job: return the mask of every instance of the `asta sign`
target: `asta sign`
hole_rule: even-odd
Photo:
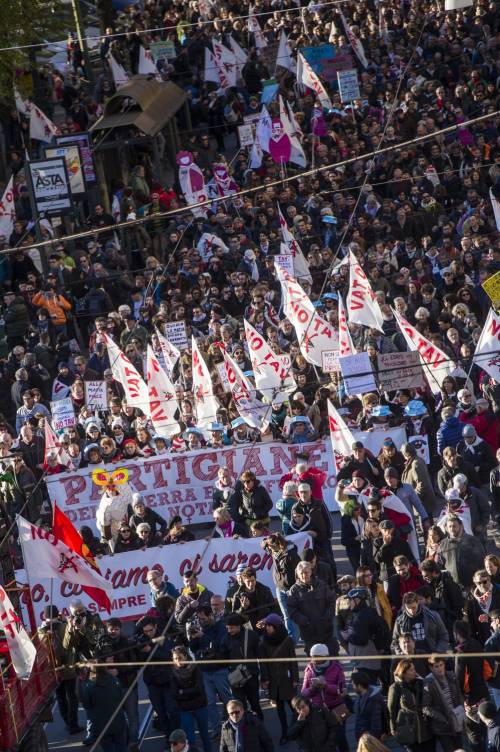
[[[64,157],[57,157],[48,159],[29,162],[30,180],[37,212],[61,215],[71,210],[71,204],[70,185]]]

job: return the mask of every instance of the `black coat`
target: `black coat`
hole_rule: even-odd
[[[288,739],[297,741],[300,749],[304,752],[328,752],[333,751],[336,747],[336,723],[332,715],[327,709],[321,708],[311,705],[309,713],[306,719],[301,721],[295,721],[290,727],[288,731]]]
[[[389,577],[395,574],[395,570],[393,565],[393,561],[396,556],[403,555],[412,563],[416,563],[410,547],[408,543],[400,538],[396,530],[396,534],[390,543],[384,545],[382,537],[374,540],[373,551],[374,559],[378,566],[381,580],[388,581]]]
[[[233,610],[249,621],[254,629],[257,623],[263,619],[271,613],[279,613],[279,608],[277,607],[275,598],[270,589],[257,581],[255,590],[251,593],[243,586],[237,592],[235,596]],[[244,605],[243,600],[246,596],[250,600],[250,606]]]
[[[399,735],[403,730],[410,735],[400,739],[401,743],[416,745],[432,738],[427,718],[423,713],[424,680],[418,676],[411,685],[397,679],[389,688],[388,699],[388,704],[391,732],[399,740]]]
[[[483,647],[476,639],[470,638],[460,646],[460,651],[456,650],[455,667],[455,672],[460,689],[465,695],[467,700],[470,704],[474,704],[483,700],[489,700],[489,690],[483,676],[483,658],[471,657],[466,653],[482,653]],[[466,673],[468,676],[468,688],[466,685]]]
[[[292,542],[288,541],[286,551],[281,550],[275,555],[273,551],[273,567],[272,571],[273,581],[277,589],[288,591],[295,582],[295,569],[300,560],[296,546]]]
[[[233,519],[254,520],[259,520],[267,518],[269,513],[273,506],[272,501],[265,487],[257,480],[254,484],[249,503],[247,504],[243,495],[243,485],[240,480],[237,482],[234,493],[230,501],[230,509]]]
[[[354,524],[350,515],[345,514],[341,516],[341,544],[346,548],[346,552],[354,556],[360,554],[361,550],[361,541],[357,540],[358,532]]]
[[[438,580],[430,584],[434,592],[434,597],[430,607],[434,611],[440,615],[448,630],[451,633],[454,622],[460,619],[463,611],[464,601],[461,588],[452,578],[449,572],[443,570]]]
[[[332,633],[335,599],[335,594],[323,581],[319,579],[307,585],[297,581],[289,591],[288,606],[291,619],[298,625],[302,639],[308,643],[327,643]]]
[[[299,681],[299,675],[297,663],[292,661],[275,661],[261,664],[261,682],[269,682],[268,694],[270,699],[291,701],[296,693],[295,688]],[[284,626],[276,630],[272,640],[265,633],[261,639],[260,648],[260,657],[265,658],[292,658],[296,657],[295,646]]]
[[[244,715],[241,728],[243,736],[243,752],[274,752],[274,744],[264,725],[254,714],[247,711]],[[229,721],[225,721],[222,725],[219,752],[237,752],[236,739],[236,732]]]
[[[443,695],[438,686],[436,678],[431,672],[425,677],[424,684],[423,709],[424,714],[430,721],[430,726],[431,732],[437,736],[450,735],[454,734],[452,711],[442,700]],[[464,700],[455,673],[451,671],[446,671],[446,677],[451,695],[452,706],[455,707],[463,704]]]
[[[471,631],[471,636],[484,646],[485,642],[490,638],[491,634],[490,618],[488,617],[486,621],[480,621],[480,616],[485,614],[474,595],[472,593],[467,596],[464,608],[464,613],[465,619],[470,623]],[[489,612],[500,609],[500,588],[493,585]]]
[[[242,627],[237,635],[233,635],[227,634],[221,643],[221,657],[225,659],[241,660],[241,662],[252,674],[257,676],[259,673],[259,665],[254,662],[245,664],[243,658],[257,659],[259,656],[259,639],[256,633],[250,629],[247,630]],[[244,645],[246,632],[247,634],[247,646],[246,657],[244,654]],[[233,668],[237,664],[230,664]]]
[[[181,711],[192,711],[207,707],[207,701],[202,672],[199,666],[191,662],[189,662],[179,668],[174,666],[172,669],[172,692],[178,706]]]

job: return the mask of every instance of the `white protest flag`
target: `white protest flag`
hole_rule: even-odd
[[[291,124],[293,130],[296,136],[303,136],[303,132],[292,108],[290,102],[287,101],[286,104],[288,112],[289,120]]]
[[[209,370],[200,352],[195,339],[192,336],[192,390],[194,397],[197,420],[197,425],[201,428],[206,429],[210,423],[216,422],[216,414],[219,407],[219,403],[213,392],[213,386]]]
[[[117,89],[124,85],[129,80],[129,76],[121,64],[117,62],[112,53],[109,53],[107,57],[111,70],[112,75],[115,85]]]
[[[317,98],[325,109],[332,109],[332,103],[321,81],[303,55],[299,52],[297,55],[297,82],[311,89],[315,92]]]
[[[342,11],[339,10],[343,25],[350,44],[354,52],[365,69],[368,67],[368,62],[364,50],[363,46],[361,42],[356,36],[353,32],[349,24]]]
[[[21,620],[15,611],[12,603],[3,587],[0,586],[0,629],[2,629],[6,642],[12,665],[18,678],[28,679],[34,666],[37,653],[36,649],[24,627]]]
[[[231,35],[229,39],[230,46],[236,58],[239,74],[240,74],[248,59],[248,54],[238,43]]]
[[[276,68],[281,67],[286,69],[295,74],[297,66],[296,62],[293,58],[291,49],[284,29],[282,29],[280,35],[279,44],[276,62]]]
[[[30,578],[55,579],[86,587],[96,588],[104,591],[112,598],[113,585],[103,577],[81,556],[59,539],[51,532],[32,524],[19,514],[16,519],[26,572]]]
[[[473,0],[445,0],[445,5],[444,10],[446,11],[459,10],[464,8],[473,6]]]
[[[261,49],[267,46],[267,41],[264,35],[256,17],[254,13],[253,6],[249,5],[248,26],[248,31],[254,34],[255,47],[258,49]]]
[[[174,416],[179,410],[179,406],[176,398],[175,387],[166,373],[162,368],[151,346],[147,345],[147,384],[149,395],[151,420],[156,432],[164,437],[170,438],[175,435],[181,433],[181,429]]]
[[[151,74],[158,76],[159,72],[155,64],[150,50],[146,50],[143,45],[140,45],[138,73],[146,75]]]
[[[44,423],[45,451],[44,459],[46,463],[48,455],[51,452],[55,453],[60,464],[65,466],[71,470],[75,468],[68,453],[63,447],[53,430],[49,420],[45,418]]]
[[[490,188],[489,192],[490,200],[494,214],[497,230],[500,231],[500,202],[495,196],[491,188]]]
[[[165,362],[170,378],[172,378],[174,368],[181,355],[180,350],[175,346],[156,328],[156,334]]]
[[[443,351],[428,340],[394,309],[393,311],[394,315],[404,337],[408,347],[412,351],[419,351],[421,358],[421,362],[429,385],[434,394],[439,394],[442,387],[442,383],[445,378],[452,375],[455,369],[455,365]]]
[[[277,404],[281,404],[289,399],[289,394],[297,388],[292,372],[289,356],[286,356],[288,363],[284,363],[284,356],[275,354],[267,342],[248,321],[244,320],[245,332],[252,369],[257,390],[261,392],[266,402]]]
[[[215,39],[214,37],[212,40],[213,53],[217,66],[220,79],[220,83],[222,90],[236,86],[238,69],[237,66],[237,60],[234,53]]]
[[[14,87],[14,96],[15,104],[16,108],[19,113],[29,117],[30,109],[31,111],[32,103],[28,100],[22,99],[21,95],[16,87]]]
[[[335,469],[337,472],[340,468],[340,464],[344,458],[352,455],[352,446],[355,440],[353,435],[336,409],[330,400],[328,400],[328,420],[331,440],[335,462]]]
[[[322,351],[338,350],[338,337],[337,333],[330,324],[319,316],[307,295],[295,279],[281,269],[279,265],[275,263],[276,273],[281,285],[284,304],[283,308],[285,315],[294,326],[302,355],[310,363],[322,368]]]
[[[0,235],[4,237],[8,243],[13,230],[15,219],[15,210],[13,184],[13,174],[10,178],[1,200],[0,205]]]
[[[55,401],[66,398],[69,394],[72,388],[61,381],[55,377],[52,387],[52,397],[51,401]]]
[[[260,167],[262,163],[263,155],[263,151],[259,142],[256,138],[255,138],[251,149],[249,163],[251,169],[256,169]]]
[[[208,47],[204,47],[204,71],[203,80],[206,82],[211,82],[220,85],[221,81],[217,64],[215,58],[213,54]]]
[[[374,293],[365,273],[361,267],[354,254],[351,250],[349,253],[350,281],[349,290],[347,297],[347,306],[349,321],[358,324],[377,329],[383,332],[383,319],[381,310]]]
[[[224,349],[223,354],[225,368],[228,381],[232,396],[237,409],[240,415],[248,425],[261,431],[265,431],[269,424],[270,405],[264,405],[256,396],[256,390],[234,360]]]
[[[269,143],[272,133],[272,124],[270,115],[265,105],[262,108],[259,119],[256,126],[255,141],[257,141],[263,151],[269,152]]]
[[[354,346],[348,326],[347,315],[342,297],[339,293],[338,304],[339,334],[339,356],[342,357],[348,355],[352,355],[356,353],[356,350]]]
[[[292,123],[285,108],[284,102],[282,97],[280,94],[279,98],[280,114],[280,118],[284,132],[289,138],[291,146],[290,162],[298,165],[302,167],[306,166],[307,162],[306,155],[298,138],[295,126],[295,121]]]
[[[113,376],[123,387],[125,394],[127,405],[138,408],[148,417],[150,417],[149,402],[149,395],[147,385],[134,366],[127,357],[110,337],[105,332],[102,336],[107,347],[110,364]]]
[[[287,252],[293,256],[293,260],[294,276],[297,281],[301,282],[305,281],[312,285],[312,277],[309,270],[309,266],[305,258],[299,245],[290,231],[278,204],[278,210],[280,226],[284,243],[287,249]]]
[[[493,309],[490,309],[474,353],[473,362],[497,381],[500,382],[500,317],[495,313]]]
[[[229,248],[220,237],[212,233],[204,232],[197,243],[197,248],[202,256],[204,261],[208,261],[213,254],[213,247],[221,248],[225,253],[229,252]]]
[[[52,141],[53,137],[60,134],[60,132],[56,125],[35,105],[32,105],[30,112],[30,131],[29,135],[31,139],[42,141],[48,143]]]

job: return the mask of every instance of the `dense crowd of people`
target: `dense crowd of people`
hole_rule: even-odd
[[[273,752],[276,741],[263,722],[262,700],[268,699],[280,725],[280,746],[295,741],[303,752],[347,752],[353,732],[360,752],[383,752],[390,736],[409,752],[500,751],[500,555],[500,384],[472,358],[492,302],[481,285],[500,270],[499,217],[495,202],[500,199],[499,18],[494,0],[448,11],[432,0],[257,4],[151,1],[130,5],[108,23],[99,45],[101,68],[93,90],[77,38],[70,36],[66,71],[46,66],[38,72],[37,91],[49,118],[64,112],[62,134],[87,132],[116,90],[109,55],[130,75],[138,73],[142,46],[170,41],[176,54],[157,63],[158,78],[187,90],[191,125],[178,113],[182,149],[191,154],[207,185],[214,181],[213,164],[225,164],[235,194],[189,213],[185,196],[174,164],[160,174],[149,143],[137,147],[127,183],[106,185],[111,201],[87,205],[86,225],[74,217],[75,239],[32,214],[25,169],[29,117],[14,109],[2,126],[14,182],[16,218],[12,235],[0,237],[0,459],[0,559],[3,583],[11,581],[21,556],[15,531],[16,514],[50,529],[53,509],[45,479],[82,468],[108,468],[167,454],[276,442],[292,445],[295,465],[279,484],[281,494],[270,494],[255,472],[220,466],[212,494],[212,539],[257,537],[272,560],[273,589],[260,582],[255,567],[242,566],[217,594],[206,587],[198,570],[185,570],[180,591],[163,572],[149,570],[150,606],[132,630],[113,615],[103,621],[80,600],[72,601],[68,616],[48,605],[38,634],[54,641],[60,674],[56,701],[70,735],[85,732],[83,744],[115,752],[139,749],[139,664],[158,728],[172,752],[196,750],[196,729],[204,752]],[[309,267],[299,280],[318,313],[336,330],[348,291],[352,253],[368,278],[383,317],[383,330],[348,322],[355,351],[368,353],[377,380],[379,356],[409,349],[394,312],[402,316],[455,366],[438,386],[349,394],[339,371],[324,372],[308,360],[294,326],[284,314],[282,288],[273,262],[282,249],[281,212]],[[93,523],[79,531],[92,557],[190,542],[207,532],[149,506],[143,495],[107,487]],[[178,433],[162,436],[144,412],[129,404],[104,335],[113,339],[143,378],[148,344],[164,364],[158,332],[166,336],[171,322],[184,322],[187,343],[168,372],[176,390]],[[292,381],[285,401],[260,393],[270,417],[261,431],[247,423],[218,368],[226,351],[251,382],[253,375],[244,321],[248,321],[278,356],[289,356]],[[264,84],[274,75],[305,157],[307,174],[295,163],[278,164],[268,152],[255,167],[253,146],[234,147],[238,126],[259,115]],[[326,108],[275,55],[283,31],[292,54],[323,45],[358,71],[360,97],[345,107],[335,79],[318,69],[333,107]],[[334,501],[324,473],[309,458],[308,443],[330,440],[329,401],[358,438],[339,460]],[[210,426],[198,424],[200,397],[193,389],[192,336],[209,370],[218,409]],[[216,84],[205,63],[216,42],[240,53],[236,86]],[[61,395],[70,397],[76,420],[46,444],[54,403]],[[105,381],[108,410],[89,410],[84,382]],[[340,509],[340,532],[346,560],[334,561],[332,508]],[[312,544],[300,552],[290,536],[307,531]],[[51,246],[33,250],[35,222]],[[266,102],[272,119],[281,117],[278,97]],[[373,435],[384,436],[376,453],[366,446]],[[142,220],[126,231],[114,225],[130,218]],[[415,437],[425,440],[429,455],[421,457]],[[86,729],[78,721],[79,701],[86,711]],[[357,41],[362,43],[368,65],[360,65]],[[75,664],[91,660],[91,669],[82,673]],[[395,430],[404,428],[405,442],[394,441]],[[139,136],[134,129],[120,129],[125,138]],[[78,229],[95,230],[93,237],[80,237]]]

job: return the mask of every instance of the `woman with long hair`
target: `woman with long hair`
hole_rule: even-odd
[[[187,649],[182,646],[177,646],[172,652],[173,665],[172,670],[172,691],[180,711],[181,725],[187,736],[190,745],[195,745],[195,722],[198,728],[202,742],[204,752],[212,752],[208,726],[208,707],[202,672],[198,664],[194,663]]]

